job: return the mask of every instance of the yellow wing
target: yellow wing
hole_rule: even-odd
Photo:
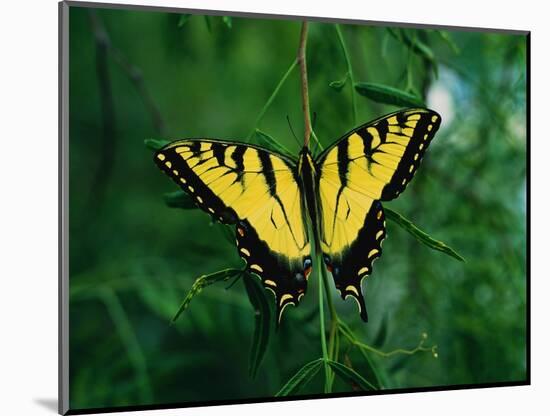
[[[361,287],[361,280],[372,272],[372,262],[381,255],[381,245],[385,235],[384,211],[380,202],[394,199],[404,190],[416,171],[428,146],[440,124],[440,116],[431,110],[421,109],[411,109],[390,114],[360,127],[347,134],[317,158],[318,178],[318,204],[321,214],[319,223],[321,246],[327,268],[332,271],[336,286],[344,299],[349,295],[358,301],[362,319],[368,319]]]
[[[193,197],[198,207],[223,223],[236,225],[236,233],[238,253],[246,261],[248,270],[260,276],[265,287],[275,294],[279,321],[283,310],[289,304],[297,304],[306,291],[308,275],[311,269],[310,246],[305,226],[301,190],[293,162],[284,157],[257,147],[225,141],[189,139],[173,142],[157,152],[154,157],[156,164],[186,192]]]

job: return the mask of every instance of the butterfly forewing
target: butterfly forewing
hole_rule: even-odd
[[[362,279],[371,273],[373,261],[381,255],[381,245],[385,235],[385,225],[383,209],[379,201],[392,200],[401,193],[412,179],[432,138],[440,125],[440,116],[433,111],[422,109],[412,109],[391,114],[359,127],[347,134],[317,158],[318,179],[317,188],[317,199],[320,213],[319,230],[321,247],[326,265],[332,273],[335,283],[343,298],[351,296],[358,301],[361,316],[366,322],[367,316],[361,285]]]
[[[216,140],[183,140],[172,143],[155,153],[155,163],[186,192],[192,196],[197,206],[222,223],[235,225],[238,254],[246,261],[248,270],[260,276],[265,287],[275,294],[279,320],[284,308],[289,304],[297,304],[307,289],[306,279],[311,269],[310,246],[305,226],[300,187],[292,162],[282,156],[248,145]]]

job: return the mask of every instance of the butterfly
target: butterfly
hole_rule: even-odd
[[[332,145],[314,157],[307,146],[302,149],[297,159],[255,145],[215,139],[185,139],[172,142],[156,152],[154,158],[157,165],[192,197],[198,207],[223,224],[235,225],[237,253],[245,260],[247,270],[259,276],[265,288],[274,292],[278,324],[287,305],[297,305],[306,292],[308,279],[312,271],[312,250],[321,254],[324,266],[332,275],[336,287],[344,300],[350,296],[357,301],[361,318],[366,322],[368,317],[361,285],[363,279],[371,273],[374,260],[382,255],[382,242],[386,236],[384,211],[381,202],[392,200],[402,193],[412,179],[429,145],[440,125],[441,117],[433,110],[414,108],[392,113],[360,126],[345,134]]]

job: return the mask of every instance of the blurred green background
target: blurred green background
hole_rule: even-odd
[[[177,188],[155,165],[143,139],[158,138],[212,137],[241,140],[258,127],[297,153],[300,147],[289,129],[287,115],[298,138],[303,135],[299,75],[293,71],[259,125],[254,125],[259,112],[296,55],[300,29],[299,21],[189,16],[156,12],[70,8],[70,407],[74,409],[270,397],[304,364],[321,356],[317,297],[311,287],[299,308],[288,308],[279,331],[273,334],[263,363],[255,380],[248,376],[248,360],[255,317],[241,281],[226,291],[227,282],[204,288],[174,325],[168,325],[196,277],[228,267],[242,267],[234,245],[226,241],[222,230],[200,211],[167,208],[162,195]],[[428,352],[384,358],[372,354],[373,363],[384,377],[384,389],[525,380],[526,367],[526,36],[501,33],[404,29],[353,25],[341,26],[357,81],[380,83],[417,94],[442,115],[443,123],[414,181],[398,200],[385,204],[407,217],[433,237],[450,245],[466,258],[466,264],[428,248],[389,220],[384,253],[364,287],[370,321],[363,324],[352,301],[343,302],[332,288],[338,313],[363,341],[384,351],[415,347],[424,331],[429,335],[425,345],[437,344],[438,359]],[[340,91],[328,85],[345,77],[347,65],[333,24],[311,22],[307,52],[311,103],[316,133],[325,147],[354,126],[349,79]],[[359,124],[399,109],[356,94]],[[363,371],[356,350],[341,348],[358,373]],[[303,393],[322,393],[320,376]],[[351,387],[337,381],[334,391],[351,391]]]

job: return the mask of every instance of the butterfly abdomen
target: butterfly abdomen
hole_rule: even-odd
[[[303,210],[309,217],[313,230],[315,236],[318,236],[318,231],[319,227],[317,222],[318,216],[318,202],[316,188],[318,170],[309,150],[309,148],[304,147],[300,154],[297,171],[301,187]],[[319,238],[315,238],[316,250],[319,251],[318,242]],[[308,219],[304,218],[305,223]]]

